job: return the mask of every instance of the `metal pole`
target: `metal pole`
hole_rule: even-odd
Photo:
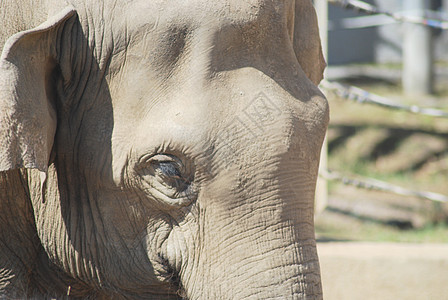
[[[328,0],[315,0],[314,3],[317,14],[318,19],[319,31],[321,40],[322,48],[323,53],[326,61],[328,62]],[[317,181],[316,193],[315,200],[315,213],[318,214],[322,212],[326,208],[328,204],[328,184],[326,179],[319,177]],[[327,138],[325,138],[322,148],[321,152],[320,163],[320,170],[327,170],[328,152]],[[324,73],[324,79],[326,76],[326,70]]]
[[[418,24],[406,23],[405,27],[403,45],[403,86],[405,94],[414,95],[423,95],[433,93],[433,59],[434,61],[432,34],[432,29],[426,26]],[[429,9],[430,1],[422,0],[405,0],[403,9],[409,13],[414,13],[420,16],[424,15],[424,9]]]

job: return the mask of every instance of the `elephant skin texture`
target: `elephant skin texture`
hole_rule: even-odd
[[[56,299],[322,299],[322,291],[314,233],[313,206],[320,151],[329,119],[327,101],[316,86],[321,79],[324,66],[315,14],[311,0],[187,0],[159,0],[33,1],[7,0],[0,2],[0,41],[3,47],[0,63],[0,298]]]

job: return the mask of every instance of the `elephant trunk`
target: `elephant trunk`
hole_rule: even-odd
[[[314,190],[304,191],[305,200],[300,201],[290,189],[282,194],[275,190],[261,189],[258,199],[249,199],[241,206],[216,206],[205,211],[203,232],[207,232],[201,243],[202,253],[196,260],[195,269],[186,272],[182,277],[190,279],[183,283],[187,299],[267,299],[271,298],[286,299],[322,299],[322,294],[319,265],[314,234],[312,197]],[[191,277],[191,272],[202,275]]]
[[[268,299],[272,298],[285,299],[322,299],[322,293],[320,279],[319,263],[317,258],[316,247],[314,240],[303,240],[287,244],[284,237],[281,241],[275,240],[270,244],[263,241],[258,242],[254,239],[244,241],[241,246],[235,247],[236,239],[229,239],[228,244],[218,244],[214,247],[220,247],[220,254],[208,261],[202,262],[199,268],[199,272],[205,275],[202,282],[198,281],[198,286],[184,286],[186,293],[186,298],[191,299]],[[277,228],[279,234],[283,234],[281,228]],[[227,249],[232,246],[231,250]]]

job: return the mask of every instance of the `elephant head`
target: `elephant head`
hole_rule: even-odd
[[[230,299],[303,298],[322,298],[313,224],[313,200],[321,146],[328,121],[327,102],[316,86],[321,79],[324,66],[314,10],[310,0],[188,1],[72,1],[61,10],[49,2],[38,11],[47,10],[52,17],[37,26],[12,35],[5,44],[0,63],[0,209],[9,213],[0,220],[0,294],[16,297],[145,298]]]

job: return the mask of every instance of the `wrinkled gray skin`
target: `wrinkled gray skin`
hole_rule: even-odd
[[[316,87],[324,68],[314,11],[310,0],[164,0],[114,1],[110,0],[34,1],[0,0],[0,36],[3,47],[0,71],[0,298],[108,298],[169,299],[183,297],[190,299],[320,299],[322,295],[313,224],[313,201],[320,149],[328,121],[328,107],[325,99]]]

